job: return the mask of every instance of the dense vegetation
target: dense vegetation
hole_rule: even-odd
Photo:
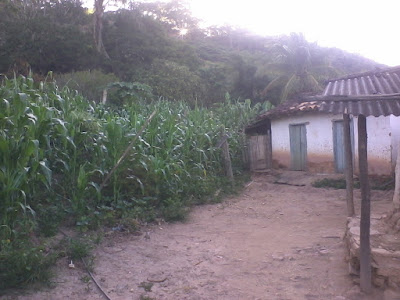
[[[259,37],[245,30],[226,26],[202,28],[192,15],[184,1],[158,2],[128,2],[125,9],[105,12],[102,18],[102,49],[100,53],[93,39],[93,21],[98,15],[89,13],[78,0],[2,0],[0,6],[0,71],[13,77],[13,72],[25,75],[32,69],[35,74],[44,76],[50,71],[61,75],[60,84],[72,84],[92,100],[99,101],[102,88],[113,81],[136,82],[150,86],[155,96],[208,105],[222,100],[226,91],[234,98],[251,99],[256,102],[270,101],[276,105],[282,98],[291,97],[290,89],[284,90],[290,82],[291,90],[308,92],[320,89],[326,79],[345,74],[373,69],[377,64],[364,58],[336,49],[324,48],[308,43],[301,34],[277,37]],[[92,71],[97,70],[96,80],[102,75],[102,81],[94,87]]]
[[[4,80],[0,90],[0,215],[1,219],[0,234],[0,288],[34,279],[43,266],[38,256],[42,256],[41,246],[32,244],[34,236],[47,236],[55,234],[60,223],[67,221],[84,231],[102,224],[110,226],[129,226],[129,222],[152,221],[157,217],[163,217],[168,220],[180,220],[184,218],[186,207],[214,199],[215,192],[226,185],[220,150],[217,146],[223,129],[228,135],[235,174],[239,175],[243,169],[244,137],[242,133],[243,126],[259,111],[260,106],[251,106],[250,101],[230,101],[228,94],[226,101],[211,109],[198,107],[192,108],[185,103],[162,100],[147,102],[140,100],[118,108],[112,108],[90,102],[80,95],[65,88],[60,91],[54,83],[35,84],[32,78],[21,77],[11,80]],[[131,152],[112,175],[110,181],[101,190],[101,184],[132,141],[135,141]],[[138,132],[153,111],[155,115],[139,137]],[[23,262],[11,258],[22,254],[29,257]]]
[[[201,28],[198,21],[190,15],[187,5],[183,1],[159,2],[129,2],[121,9],[104,13],[103,0],[95,0],[96,9],[92,15],[78,0],[0,0],[0,70],[2,74],[0,90],[0,289],[46,278],[46,269],[55,259],[43,243],[43,239],[56,233],[60,225],[75,225],[83,232],[101,225],[127,228],[160,217],[170,220],[181,220],[190,205],[216,200],[229,185],[225,177],[218,145],[222,131],[227,132],[235,176],[243,173],[244,144],[243,127],[260,111],[267,100],[276,105],[300,92],[320,91],[325,79],[348,73],[363,71],[375,67],[376,63],[340,50],[323,48],[307,42],[301,34],[278,37],[259,37],[241,29],[226,27]],[[130,144],[133,148],[112,175],[111,171]],[[77,243],[71,242],[69,246],[82,252]],[[147,124],[147,120],[154,111],[156,116]],[[108,93],[106,104],[103,97],[105,89]],[[101,184],[111,174],[108,184]],[[138,133],[145,124],[143,134]]]

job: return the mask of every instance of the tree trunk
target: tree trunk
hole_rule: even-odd
[[[363,115],[359,115],[358,120],[358,136],[359,166],[361,194],[361,209],[360,232],[360,287],[363,292],[370,293],[371,289],[371,264],[370,241],[370,191],[368,179],[367,145],[366,117]]]
[[[94,39],[97,51],[104,56],[109,59],[109,56],[104,46],[102,37],[103,29],[104,4],[104,0],[95,0],[94,3]]]
[[[346,189],[347,209],[348,217],[351,217],[355,215],[353,196],[353,159],[351,143],[350,120],[348,113],[343,115],[344,144],[346,169],[345,168],[346,178]]]

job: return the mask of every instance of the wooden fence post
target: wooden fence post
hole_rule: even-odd
[[[367,145],[367,140],[366,117],[363,115],[358,115],[358,143],[360,183],[361,193],[361,209],[360,232],[360,287],[363,292],[370,293],[371,289],[371,264],[370,241],[370,189],[368,179]]]
[[[348,217],[351,217],[355,215],[353,196],[353,159],[351,143],[350,120],[349,115],[345,113],[343,116],[344,143],[345,159],[346,167],[345,165],[346,185],[346,189],[347,209]]]
[[[234,180],[233,173],[229,151],[228,137],[225,132],[225,128],[223,128],[221,132],[221,139],[220,146],[222,150],[222,154],[223,158],[225,171],[226,175],[233,184]]]
[[[399,142],[397,149],[397,156],[395,170],[395,187],[393,199],[393,212],[394,212],[400,209],[400,144]]]

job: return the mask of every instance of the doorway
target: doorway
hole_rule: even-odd
[[[293,125],[289,125],[290,144],[291,164],[291,170],[301,171],[305,171],[307,168],[307,147],[306,128],[306,124],[295,124]]]
[[[333,120],[333,144],[334,160],[335,172],[340,173],[344,173],[346,165],[346,160],[345,156],[344,143],[343,120]],[[354,154],[353,148],[354,142],[353,123],[351,119],[350,124],[350,132],[352,153]]]

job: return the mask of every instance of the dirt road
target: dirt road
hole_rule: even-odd
[[[274,184],[275,176],[264,174],[254,175],[252,180],[240,195],[227,199],[220,204],[195,207],[186,222],[149,227],[149,237],[128,235],[116,236],[104,240],[95,252],[96,257],[94,275],[111,299],[159,300],[180,299],[200,300],[207,299],[263,299],[267,300],[300,299],[383,299],[382,291],[376,290],[372,296],[363,296],[349,275],[342,238],[345,229],[346,217],[345,190],[314,189],[309,183],[316,178],[300,173],[284,173],[288,180],[282,182],[306,184],[305,186],[295,186],[283,184]],[[104,299],[92,282],[87,283],[84,270],[68,269],[67,262],[60,262],[57,279],[59,283],[56,288],[18,297],[17,299]],[[386,209],[391,199],[390,192],[372,192],[373,210],[380,212]],[[359,192],[356,191],[357,212],[359,210]]]

